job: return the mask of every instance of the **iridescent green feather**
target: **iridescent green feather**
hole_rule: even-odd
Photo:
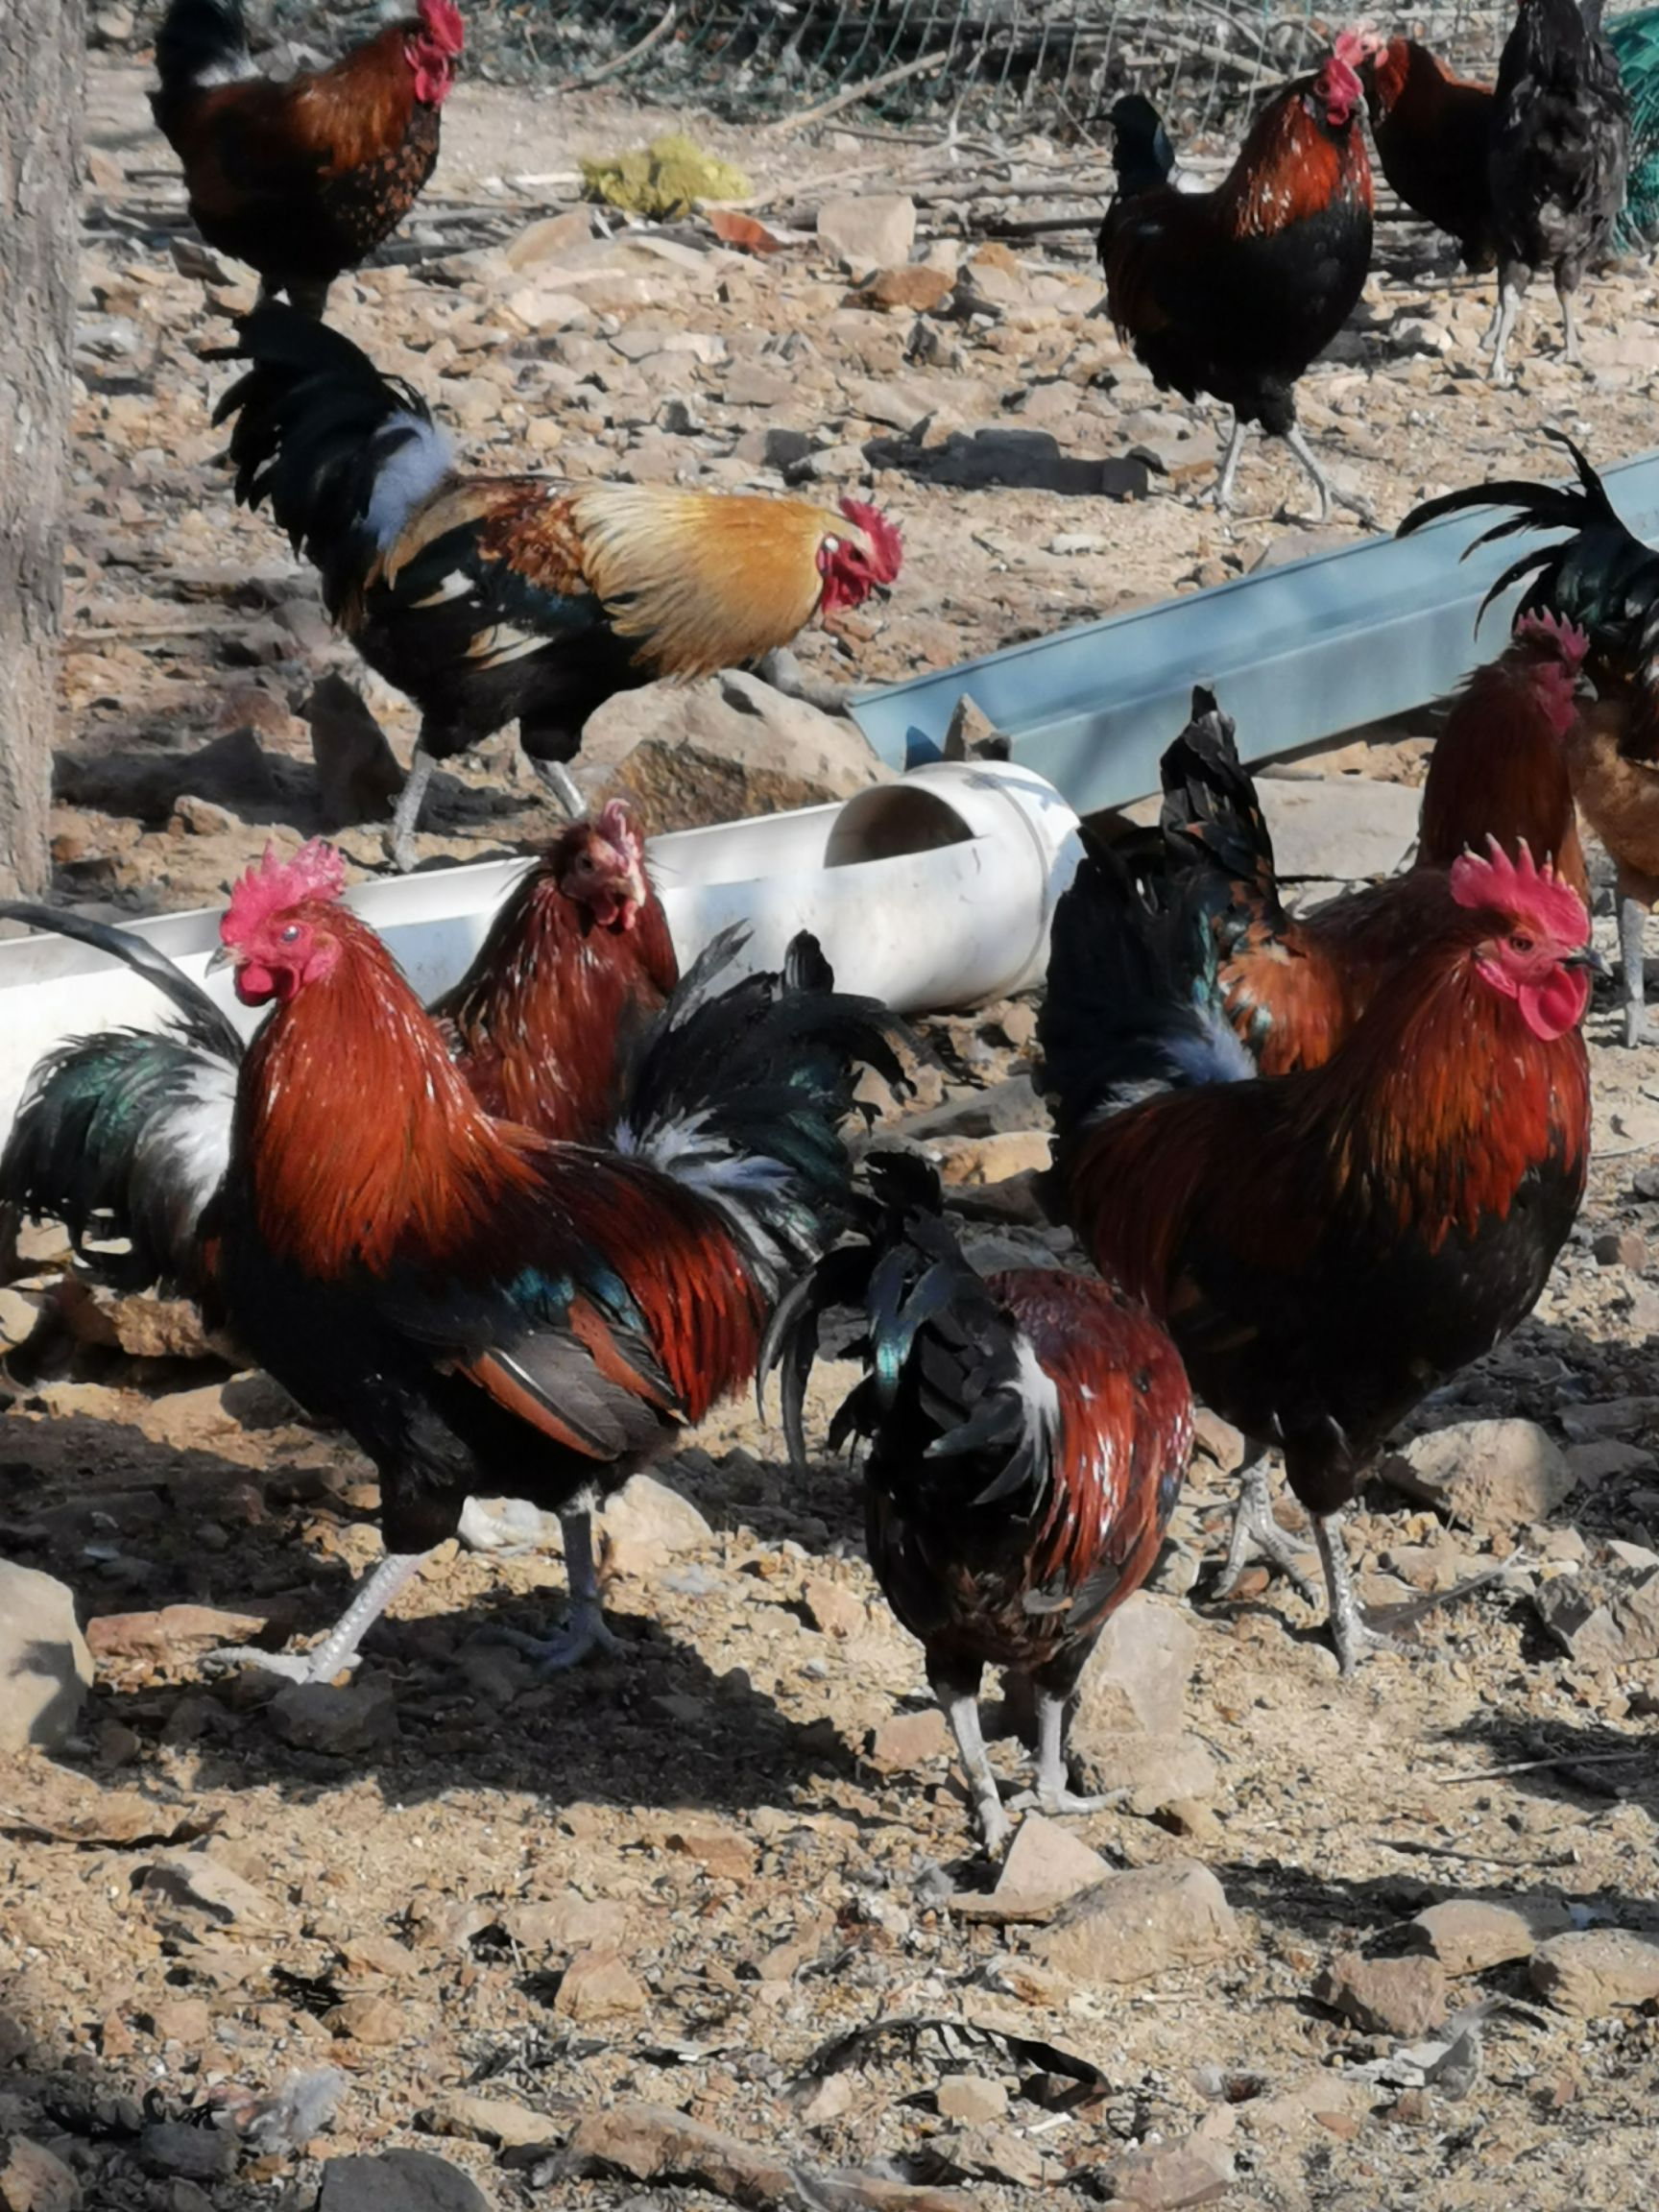
[[[1659,240],[1659,7],[1619,17],[1603,26],[1630,101],[1631,135],[1626,198],[1612,239],[1617,252],[1647,254]]]

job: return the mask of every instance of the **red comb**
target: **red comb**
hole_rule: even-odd
[[[625,858],[636,859],[642,854],[642,843],[629,809],[623,801],[613,798],[601,808],[594,825],[598,834]]]
[[[322,839],[306,842],[285,862],[269,843],[259,863],[249,868],[234,887],[220,926],[221,940],[231,948],[243,942],[274,915],[311,901],[330,901],[340,898],[346,878],[341,854]]]
[[[459,10],[451,0],[419,0],[418,14],[421,23],[436,42],[450,54],[460,54],[464,45],[464,29]]]
[[[873,505],[845,495],[838,504],[841,515],[861,531],[870,542],[873,568],[879,582],[890,585],[899,575],[902,560],[902,542],[899,527]]]
[[[1524,840],[1514,859],[1493,837],[1485,857],[1467,851],[1451,866],[1450,888],[1456,903],[1467,908],[1491,908],[1526,922],[1554,942],[1575,946],[1585,942],[1589,934],[1589,917],[1582,902],[1571,887],[1560,880],[1550,864],[1536,865]]]
[[[1550,647],[1570,669],[1576,670],[1581,666],[1589,651],[1590,642],[1586,631],[1549,611],[1537,611],[1521,615],[1515,625],[1514,636],[1519,640]]]

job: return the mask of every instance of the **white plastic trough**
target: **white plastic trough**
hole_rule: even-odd
[[[901,1012],[966,1005],[1027,986],[1045,973],[1051,913],[1078,860],[1077,816],[1044,779],[1020,765],[933,763],[843,803],[651,839],[648,855],[683,965],[729,923],[749,925],[748,965],[774,968],[798,929],[816,933],[843,988],[878,997]],[[124,966],[87,948],[48,934],[0,943],[0,1142],[30,1070],[42,1054],[65,1039],[116,1025],[160,1027],[170,1009],[160,995]],[[526,863],[513,859],[356,885],[347,900],[387,941],[416,989],[429,999],[458,978],[473,956],[505,892]],[[219,909],[199,909],[130,925],[206,989],[246,1033],[259,1018],[236,1004],[226,974],[204,974],[218,943]]]

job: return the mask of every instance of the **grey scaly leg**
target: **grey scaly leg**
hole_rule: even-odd
[[[418,826],[423,801],[436,765],[433,756],[418,743],[413,756],[409,774],[397,801],[388,838],[388,854],[398,873],[409,873],[414,866],[413,836]]]
[[[1293,423],[1285,434],[1284,442],[1316,486],[1321,503],[1316,521],[1322,525],[1329,521],[1333,503],[1348,510],[1369,524],[1375,524],[1375,515],[1368,501],[1358,494],[1344,493],[1333,482],[1309,445],[1299,424]]]
[[[1645,1042],[1645,930],[1648,908],[1646,902],[1631,895],[1621,885],[1618,898],[1618,919],[1621,954],[1621,988],[1624,1018],[1624,1045],[1634,1048]]]
[[[561,762],[533,759],[532,764],[538,775],[571,822],[580,822],[588,810],[582,792],[566,767]]]
[[[1501,285],[1495,341],[1490,372],[1491,382],[1503,388],[1513,381],[1507,365],[1506,349],[1516,318],[1521,295],[1521,286],[1511,277],[1505,276]]]
[[[594,1652],[618,1653],[625,1649],[604,1619],[593,1555],[590,1514],[585,1509],[560,1514],[570,1596],[568,1615],[561,1629],[541,1639],[511,1628],[497,1631],[500,1638],[536,1660],[541,1672],[558,1672],[575,1666]]]
[[[998,1784],[987,1755],[981,1730],[976,1690],[969,1691],[934,1683],[935,1692],[951,1731],[972,1801],[975,1822],[985,1853],[994,1859],[1001,1853],[1011,1834],[1011,1825],[1001,1803]]]
[[[1250,424],[1236,414],[1232,433],[1214,491],[1214,505],[1218,513],[1225,513],[1231,510],[1238,460],[1249,433]]]
[[[1231,1592],[1243,1569],[1255,1558],[1264,1559],[1282,1571],[1308,1603],[1316,1603],[1314,1588],[1297,1562],[1297,1547],[1278,1524],[1273,1513],[1264,1453],[1260,1446],[1251,1446],[1239,1471],[1241,1485],[1232,1527],[1229,1549],[1216,1595],[1223,1598]]]
[[[428,1554],[423,1551],[405,1554],[388,1553],[357,1591],[344,1614],[323,1643],[307,1654],[270,1653],[252,1647],[222,1647],[208,1654],[209,1661],[221,1665],[244,1664],[301,1684],[328,1683],[344,1669],[355,1666],[358,1647],[367,1633]]]
[[[1557,280],[1557,294],[1562,313],[1564,328],[1564,361],[1575,365],[1580,362],[1581,356],[1574,295],[1563,288]]]
[[[1398,1640],[1382,1634],[1365,1623],[1354,1587],[1341,1530],[1341,1514],[1337,1512],[1314,1517],[1314,1533],[1326,1577],[1331,1633],[1343,1676],[1351,1675],[1369,1651],[1403,1649]]]
[[[1034,1684],[1038,1725],[1038,1740],[1035,1789],[1015,1798],[1011,1810],[1022,1810],[1033,1804],[1046,1815],[1088,1814],[1121,1804],[1127,1792],[1093,1796],[1075,1795],[1070,1787],[1065,1744],[1068,1696]]]

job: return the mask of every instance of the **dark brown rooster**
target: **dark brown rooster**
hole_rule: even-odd
[[[1092,1257],[1168,1327],[1199,1397],[1241,1430],[1250,1445],[1247,1501],[1272,1525],[1259,1461],[1269,1445],[1282,1446],[1291,1488],[1314,1520],[1336,1650],[1346,1672],[1374,1640],[1353,1593],[1336,1521],[1390,1431],[1430,1392],[1503,1338],[1532,1309],[1578,1210],[1589,1154],[1589,1067],[1578,1026],[1589,999],[1588,919],[1581,901],[1551,872],[1493,848],[1487,859],[1465,854],[1450,870],[1450,907],[1323,1066],[1275,1080],[1259,1079],[1169,915],[1152,913],[1109,852],[1088,856],[1058,909],[1041,1037],[1057,1117],[1056,1190]]]
[[[866,1373],[830,1426],[830,1449],[853,1437],[864,1448],[867,1543],[875,1574],[901,1622],[925,1647],[928,1680],[951,1725],[985,1850],[999,1851],[1009,1827],[981,1735],[976,1698],[984,1666],[1004,1668],[1033,1683],[1038,1716],[1037,1801],[1046,1812],[1089,1811],[1098,1802],[1071,1795],[1065,1756],[1065,1710],[1107,1618],[1143,1580],[1157,1557],[1191,1450],[1192,1407],[1185,1374],[1171,1341],[1140,1306],[1096,1280],[1056,1269],[1022,1269],[981,1278],[966,1260],[943,1215],[938,1175],[911,1155],[881,1153],[866,1162],[880,1215],[857,1240],[831,1251],[777,1311],[763,1360],[782,1363],[784,1420],[797,1464],[805,1456],[801,1409],[825,1310],[845,1305],[862,1309],[864,1332],[853,1350]]]
[[[1232,408],[1236,420],[1214,495],[1219,509],[1230,506],[1240,452],[1252,422],[1284,441],[1318,489],[1322,521],[1335,501],[1358,504],[1335,491],[1296,423],[1295,384],[1346,323],[1363,289],[1372,249],[1372,181],[1358,113],[1362,90],[1355,66],[1373,42],[1368,33],[1343,32],[1318,71],[1287,84],[1260,112],[1229,174],[1214,191],[1186,193],[1166,180],[1169,144],[1144,100],[1119,103],[1118,186],[1097,240],[1112,322],[1160,385],[1191,399],[1206,392]]]
[[[1464,266],[1473,273],[1490,272],[1498,259],[1487,161],[1495,99],[1492,87],[1457,79],[1436,56],[1415,40],[1396,36],[1358,65],[1380,164],[1386,180],[1407,207],[1456,241]]]
[[[361,263],[405,218],[431,174],[440,147],[440,115],[463,44],[462,20],[452,0],[420,0],[413,15],[389,25],[326,69],[280,83],[260,76],[250,55],[241,0],[172,0],[155,44],[159,87],[150,96],[156,122],[183,163],[191,215],[206,243],[257,270],[263,298],[285,292],[296,307],[321,320],[332,280]]]

